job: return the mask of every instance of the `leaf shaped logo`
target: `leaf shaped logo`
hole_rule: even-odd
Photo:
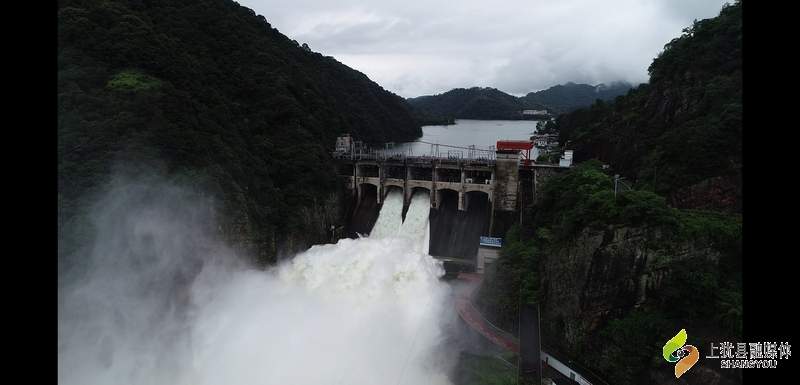
[[[675,369],[675,374],[676,378],[678,378],[692,367],[698,362],[699,358],[699,352],[697,348],[691,345],[686,345],[682,348],[685,353],[684,357],[676,364]]]
[[[678,333],[665,344],[662,349],[662,353],[665,360],[669,362],[676,362],[675,369],[675,376],[678,378],[692,367],[699,359],[699,350],[694,346],[685,344],[688,338],[687,334],[685,329],[681,329]]]

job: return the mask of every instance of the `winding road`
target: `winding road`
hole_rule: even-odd
[[[472,300],[476,291],[482,285],[483,275],[474,273],[459,273],[457,280],[466,284],[468,289],[457,291],[455,305],[460,318],[472,329],[496,345],[508,351],[519,354],[519,340],[509,333],[491,324],[474,305]],[[541,351],[541,357],[545,366],[553,369],[566,379],[582,385],[594,385],[590,381],[576,371],[546,352]],[[603,380],[592,376],[594,384],[607,384]],[[566,361],[571,364],[571,361]]]

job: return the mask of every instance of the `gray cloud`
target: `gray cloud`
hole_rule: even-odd
[[[406,97],[443,92],[455,87],[490,86],[515,94],[522,94],[569,81],[591,83],[625,80],[635,83],[647,81],[647,67],[667,42],[676,37],[694,20],[716,16],[725,1],[719,0],[615,0],[601,1],[579,0],[509,0],[490,3],[484,0],[443,1],[439,0],[415,0],[370,2],[351,0],[330,1],[322,0],[241,0],[241,4],[265,16],[270,23],[292,39],[309,44],[312,50],[331,56],[364,73],[387,89]]]

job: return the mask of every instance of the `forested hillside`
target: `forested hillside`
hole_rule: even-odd
[[[717,18],[701,20],[685,30],[682,36],[671,41],[649,67],[650,81],[612,103],[598,102],[587,108],[560,116],[552,126],[560,133],[560,142],[574,149],[576,161],[595,158],[607,163],[616,171],[641,186],[667,195],[673,204],[684,207],[723,209],[737,211],[741,209],[742,113],[741,4],[726,8]]]
[[[217,195],[222,204],[224,234],[257,254],[262,262],[271,261],[281,249],[292,249],[323,236],[339,205],[329,153],[338,134],[349,133],[368,142],[413,140],[422,134],[419,125],[414,122],[404,100],[332,58],[304,49],[269,25],[265,18],[231,0],[109,1],[69,0],[58,3],[58,169],[60,257],[75,253],[90,225],[81,214],[92,195],[114,174],[159,172],[179,176]]]
[[[698,21],[667,45],[650,67],[650,82],[609,103],[600,101],[588,108],[563,115],[546,127],[560,134],[561,144],[574,149],[578,163],[569,170],[547,180],[536,203],[524,209],[522,225],[508,232],[496,270],[481,290],[478,303],[495,324],[516,333],[519,304],[527,302],[540,305],[544,349],[564,354],[615,384],[675,384],[673,369],[657,356],[666,339],[684,327],[698,347],[707,346],[713,341],[742,340],[742,272],[741,159],[742,130],[741,109],[741,1],[723,8],[718,17]],[[680,378],[688,384],[741,384],[740,371],[707,367],[693,367],[691,375]],[[628,177],[615,190],[614,173]]]
[[[433,117],[437,118],[466,119],[515,119],[520,117],[522,105],[516,97],[493,88],[472,87],[468,89],[462,88],[457,88],[441,94],[423,96],[407,99],[410,105],[417,115],[421,115],[429,119]]]

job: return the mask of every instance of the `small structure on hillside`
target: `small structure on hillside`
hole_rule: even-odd
[[[505,153],[513,153],[515,152],[522,155],[523,164],[528,167],[532,162],[530,154],[531,150],[533,147],[533,142],[529,140],[498,140],[496,143],[496,148],[498,153],[502,152]]]
[[[537,148],[544,149],[548,149],[558,145],[558,134],[536,134],[531,136],[531,142],[532,140]]]
[[[572,162],[573,158],[573,150],[565,150],[564,153],[561,158],[559,164],[560,167],[571,167]]]
[[[499,258],[499,253],[502,246],[502,238],[491,237],[487,236],[481,236],[477,255],[476,266],[476,273],[483,274],[488,264],[491,265]]]
[[[353,142],[352,137],[348,134],[347,134],[337,137],[335,151],[341,153],[348,153],[352,152],[353,146]]]
[[[523,110],[522,113],[524,115],[547,115],[548,113],[549,112],[545,109],[546,110],[539,110],[529,109],[525,109],[527,110]]]

